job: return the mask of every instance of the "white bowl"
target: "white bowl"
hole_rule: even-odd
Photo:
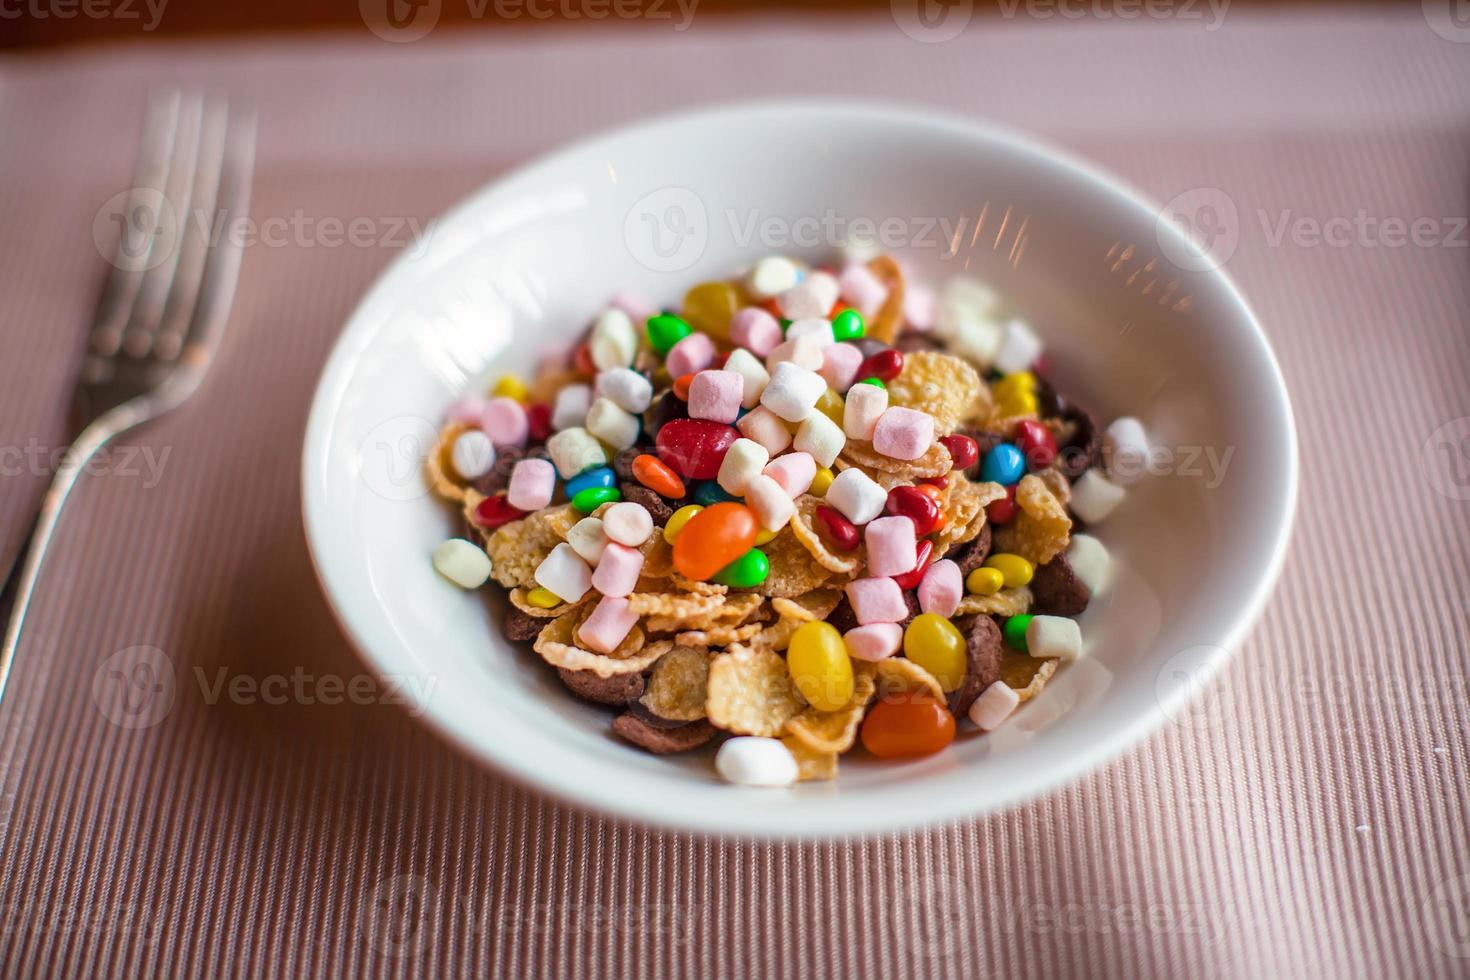
[[[829,103],[775,103],[726,107],[658,119],[582,142],[498,179],[438,222],[424,247],[397,259],[359,304],[325,368],[308,421],[303,478],[305,526],[323,588],[349,636],[380,676],[432,691],[413,711],[472,757],[565,799],[644,822],[739,835],[833,837],[978,814],[1041,792],[1096,767],[1174,713],[1240,642],[1267,599],[1286,549],[1297,484],[1295,437],[1282,377],[1262,331],[1235,286],[1137,192],[1065,154],[970,121],[905,109]],[[496,622],[505,601],[462,592],[432,571],[429,552],[456,529],[455,517],[427,494],[419,464],[448,401],[502,371],[528,371],[546,346],[569,340],[621,289],[670,305],[693,283],[726,275],[769,251],[831,259],[839,235],[862,217],[889,231],[917,278],[936,282],[964,270],[994,285],[1045,337],[1057,386],[1105,420],[1127,413],[1142,418],[1157,443],[1179,449],[1175,473],[1146,477],[1098,533],[1116,556],[1114,583],[1080,619],[1090,651],[994,734],[963,734],[942,754],[901,764],[847,756],[837,782],[776,790],[726,786],[714,774],[710,751],[656,758],[611,736],[609,711],[574,700],[528,646],[503,641]],[[1230,455],[1219,479],[1193,447]],[[1218,724],[1217,713],[1195,711],[1195,724]]]

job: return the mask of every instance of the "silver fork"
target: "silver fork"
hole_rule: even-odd
[[[25,558],[7,573],[0,609],[11,609],[0,655],[0,699],[4,696],[26,613],[61,512],[82,468],[109,440],[180,405],[197,389],[218,346],[235,291],[243,248],[233,226],[247,214],[254,161],[255,125],[252,113],[233,110],[224,101],[174,92],[150,100],[133,181],[118,220],[119,240],[90,334],[76,394],[77,433],[46,494],[22,551]]]

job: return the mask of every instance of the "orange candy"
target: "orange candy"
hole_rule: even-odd
[[[938,518],[930,529],[929,533],[941,531],[948,525],[948,519],[943,512],[943,488],[929,484],[916,484],[915,488],[931,498],[940,509]]]
[[[690,373],[681,376],[673,381],[672,388],[674,394],[679,400],[687,402],[689,397],[689,389],[694,377],[694,373]]]
[[[705,581],[753,548],[760,528],[754,513],[742,503],[722,502],[707,507],[690,518],[674,541],[673,564],[680,573],[691,580]]]
[[[655,456],[644,454],[634,459],[631,469],[634,477],[639,483],[666,498],[677,499],[686,496],[686,486],[674,471]]]
[[[944,705],[926,694],[915,692],[889,695],[873,706],[863,721],[860,733],[861,742],[869,752],[880,758],[929,755],[946,747],[953,739],[955,732],[955,720]]]

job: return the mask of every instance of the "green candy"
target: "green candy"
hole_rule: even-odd
[[[661,355],[666,355],[675,344],[693,332],[691,326],[680,317],[667,313],[654,316],[647,321],[646,330],[650,345]]]
[[[756,586],[765,581],[769,572],[769,563],[766,555],[758,549],[751,549],[742,556],[726,566],[713,576],[713,581],[734,588],[748,588]]]
[[[840,342],[861,339],[865,333],[865,324],[862,316],[858,311],[849,308],[841,310],[832,321],[832,328],[835,339]]]
[[[1033,617],[1029,614],[1023,614],[1010,617],[1005,621],[1003,628],[1003,638],[1008,645],[1021,652],[1027,652],[1027,630]]]
[[[571,501],[574,508],[584,514],[589,514],[605,503],[621,501],[622,497],[621,493],[616,487],[591,487],[577,492]]]
[[[872,385],[881,389],[886,389],[886,384],[880,379],[876,377],[869,377],[857,382],[860,384]]]

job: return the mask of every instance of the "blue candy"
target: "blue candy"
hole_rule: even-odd
[[[598,467],[586,471],[565,482],[565,495],[570,499],[583,490],[595,488],[609,488],[616,485],[616,475],[610,467]]]
[[[707,507],[719,502],[743,502],[742,498],[731,495],[722,489],[716,481],[708,481],[697,484],[693,492],[693,499],[695,503]]]
[[[980,474],[981,481],[998,483],[1003,486],[1009,486],[1017,483],[1025,473],[1025,460],[1023,454],[1016,446],[1002,443],[996,446],[987,453],[983,461]]]

